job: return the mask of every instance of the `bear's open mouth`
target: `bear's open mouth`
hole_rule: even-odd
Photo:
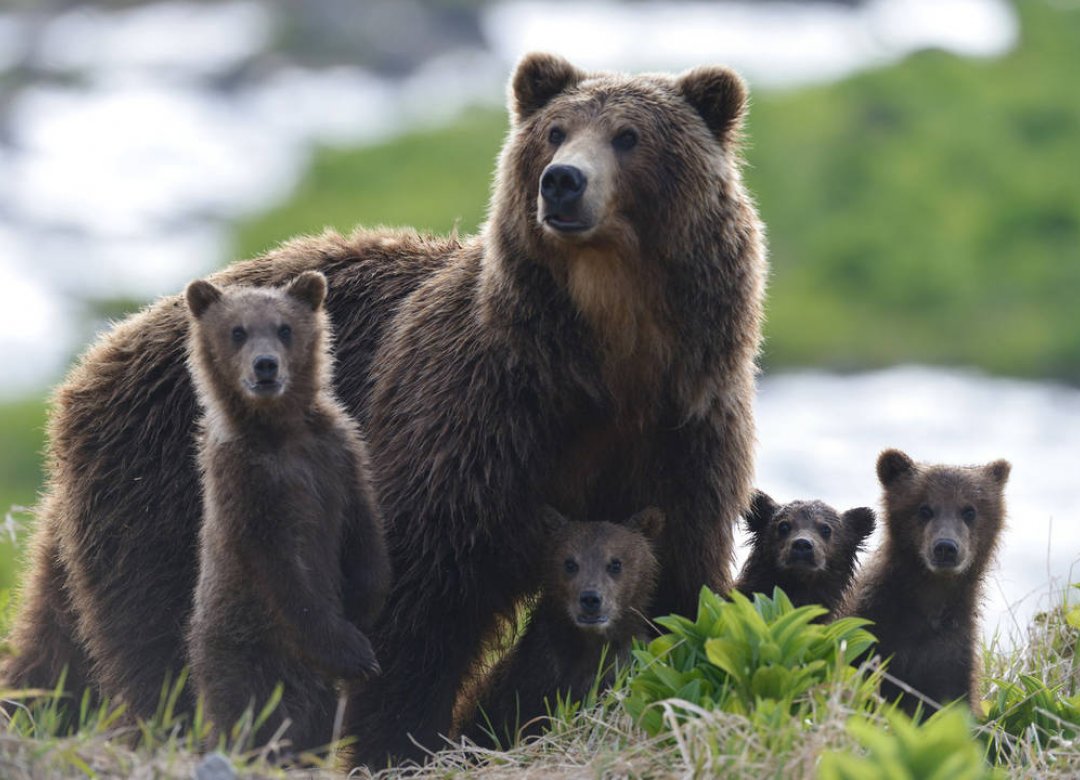
[[[272,397],[281,393],[283,389],[283,385],[281,381],[275,379],[273,380],[261,380],[254,382],[246,382],[247,388],[249,392],[258,397]]]
[[[609,617],[606,615],[597,615],[593,616],[581,615],[577,615],[577,621],[579,624],[592,626],[605,624],[609,621]]]
[[[591,228],[592,226],[580,220],[558,215],[546,215],[543,219],[544,224],[559,232],[566,233],[574,233],[583,232]]]

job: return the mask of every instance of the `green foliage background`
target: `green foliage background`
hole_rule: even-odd
[[[765,359],[767,368],[811,366],[851,369],[913,361],[977,366],[992,372],[1080,381],[1080,193],[1080,90],[1075,82],[1080,40],[1080,6],[1046,0],[1020,0],[1021,42],[1013,52],[996,60],[963,59],[937,52],[924,52],[893,65],[829,85],[792,91],[755,93],[747,129],[747,177],[768,226],[772,265]],[[234,257],[252,256],[290,236],[331,226],[346,232],[357,223],[407,225],[435,231],[474,231],[483,220],[495,158],[507,130],[504,112],[476,108],[448,127],[418,130],[371,148],[322,148],[290,201],[236,226]],[[33,400],[0,406],[0,518],[11,504],[31,505],[39,485],[44,402]],[[12,547],[0,543],[0,588],[12,583]]]

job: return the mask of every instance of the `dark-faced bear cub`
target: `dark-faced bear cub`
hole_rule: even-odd
[[[735,589],[748,596],[758,592],[771,596],[775,587],[782,588],[794,605],[820,604],[831,612],[837,608],[853,579],[858,554],[875,527],[875,513],[867,507],[853,508],[841,514],[822,501],[795,501],[780,506],[764,493],[758,490],[745,517],[751,535],[751,552],[736,581]]]
[[[647,615],[660,567],[652,546],[665,521],[659,510],[650,507],[623,523],[570,521],[549,507],[544,510],[550,531],[550,543],[544,566],[544,587],[519,641],[488,675],[462,723],[462,734],[480,745],[505,747],[523,737],[540,732],[545,715],[555,708],[557,699],[579,700],[586,696],[600,675],[600,690],[613,681],[616,666],[628,661],[633,638],[648,635]]]

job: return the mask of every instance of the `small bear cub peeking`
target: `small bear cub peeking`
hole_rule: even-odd
[[[380,672],[367,632],[384,603],[391,577],[381,520],[369,482],[366,450],[354,424],[333,396],[330,383],[329,322],[322,306],[328,287],[324,275],[309,270],[282,288],[219,288],[206,281],[191,282],[185,293],[190,315],[189,366],[204,414],[196,443],[202,477],[204,513],[200,536],[199,574],[188,638],[188,651],[194,684],[218,733],[226,733],[249,711],[259,712],[280,682],[284,687],[282,700],[254,739],[261,745],[288,719],[292,723],[283,734],[294,754],[330,744],[338,697],[334,681],[355,681]]]
[[[613,682],[617,665],[628,662],[633,638],[646,636],[649,630],[646,618],[660,568],[652,546],[662,530],[664,518],[659,509],[646,508],[621,525],[603,521],[581,522],[568,520],[551,507],[543,508],[551,543],[545,560],[543,589],[521,638],[488,675],[462,723],[463,734],[479,745],[505,748],[523,737],[540,733],[544,716],[556,706],[557,696],[574,701],[583,699],[601,674],[600,691]]]
[[[884,450],[877,463],[877,473],[884,490],[885,532],[883,543],[861,572],[838,614],[859,616],[874,621],[868,628],[880,641],[875,652],[889,661],[887,674],[931,700],[926,708],[960,699],[976,707],[976,644],[983,578],[996,550],[1005,515],[1004,489],[1012,466],[1003,459],[981,466],[965,467],[919,464],[897,449]],[[884,697],[899,701],[904,710],[913,715],[922,700],[905,692],[902,686],[887,679],[881,684]]]
[[[751,537],[752,550],[737,579],[735,589],[748,596],[758,592],[771,596],[775,587],[780,587],[796,607],[819,603],[832,613],[840,604],[853,579],[858,555],[875,526],[875,512],[866,506],[850,509],[841,515],[830,506],[820,501],[794,501],[780,506],[767,494],[757,490],[745,518]]]

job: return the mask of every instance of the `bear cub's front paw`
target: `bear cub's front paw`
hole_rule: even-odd
[[[340,677],[347,681],[361,681],[381,674],[381,669],[371,644],[366,635],[351,625],[344,638],[341,656],[342,665],[339,673]]]

